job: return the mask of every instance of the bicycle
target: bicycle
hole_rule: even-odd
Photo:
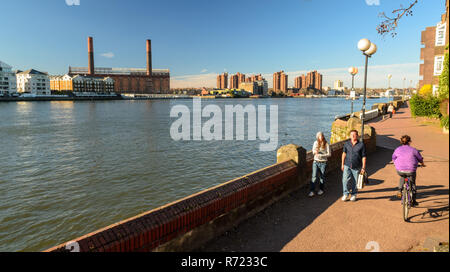
[[[413,189],[411,185],[411,175],[407,175],[405,174],[402,192],[401,202],[402,206],[403,218],[405,222],[408,222],[409,217],[408,219],[409,211],[412,206],[413,200],[412,195],[413,197]],[[417,167],[424,167],[424,165],[420,165]]]
[[[412,188],[410,182],[411,177],[409,176],[408,176],[404,178],[404,182],[402,191],[402,195],[401,202],[402,204],[403,218],[406,223],[408,220],[409,211],[412,206]]]

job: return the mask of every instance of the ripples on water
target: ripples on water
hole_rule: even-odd
[[[0,137],[2,144],[0,151],[0,251],[40,251],[135,215],[272,164],[276,162],[276,152],[259,152],[260,141],[187,141],[174,142],[170,136],[170,125],[175,119],[169,116],[171,106],[182,104],[192,108],[192,100],[156,100],[149,101],[67,102],[34,102],[0,103]],[[230,104],[279,105],[279,146],[294,143],[310,149],[317,131],[323,131],[329,140],[331,125],[335,115],[346,113],[350,108],[350,102],[343,99],[239,99],[202,101],[202,106],[213,103],[222,107]],[[381,100],[368,100],[368,109],[371,104]],[[359,101],[355,103],[355,110],[363,103]]]

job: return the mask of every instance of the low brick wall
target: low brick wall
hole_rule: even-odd
[[[159,208],[109,226],[71,241],[78,243],[80,252],[113,251],[117,252],[134,251],[189,251],[198,247],[266,207],[287,193],[298,187],[298,165],[292,161],[285,161],[260,170],[182,199]],[[47,250],[47,252],[61,252],[68,251],[65,243]]]
[[[277,153],[277,163],[239,178],[227,182],[150,211],[109,226],[71,241],[70,245],[77,244],[80,252],[131,252],[162,251],[192,251],[224,233],[244,220],[254,215],[295,190],[308,185],[311,178],[313,154],[296,145],[288,145],[280,148]],[[342,152],[344,141],[330,145],[332,156],[328,159],[327,173],[340,168]],[[376,150],[376,136],[374,132],[371,136],[367,135],[364,140],[369,154]],[[48,252],[69,252],[69,243],[65,243],[46,250]]]
[[[400,100],[394,100],[388,103],[377,103],[372,106],[372,109],[378,109],[381,115],[383,115],[387,113],[387,110],[390,104],[392,104],[396,110],[397,110],[405,105],[406,105],[407,100],[403,100],[399,99]]]

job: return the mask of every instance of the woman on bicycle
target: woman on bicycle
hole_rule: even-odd
[[[392,156],[392,159],[395,165],[397,172],[400,176],[400,182],[398,188],[399,192],[397,193],[397,197],[401,198],[402,193],[401,193],[403,186],[404,182],[404,178],[409,177],[411,181],[412,193],[413,193],[412,200],[412,206],[417,206],[418,204],[416,201],[416,171],[420,162],[424,166],[423,158],[418,150],[410,146],[411,140],[410,136],[405,135],[401,137],[400,141],[402,145],[395,150]]]

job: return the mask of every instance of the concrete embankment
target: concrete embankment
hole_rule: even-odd
[[[110,96],[106,97],[0,97],[0,102],[24,102],[43,101],[93,101],[114,100],[122,100],[124,99],[120,96]]]

